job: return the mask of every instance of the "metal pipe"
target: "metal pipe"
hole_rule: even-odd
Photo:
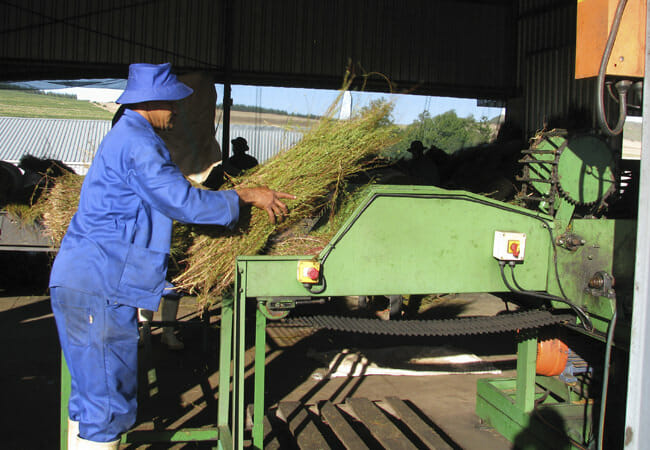
[[[231,93],[232,73],[232,35],[233,31],[232,27],[233,17],[233,13],[232,0],[226,0],[224,6],[224,83],[223,114],[222,147],[222,161],[226,161],[229,157],[230,143],[230,115],[232,103]]]

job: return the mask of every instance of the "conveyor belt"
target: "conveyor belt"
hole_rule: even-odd
[[[450,336],[488,334],[539,328],[560,323],[575,323],[575,315],[565,312],[557,312],[542,310],[530,310],[528,311],[508,313],[495,316],[465,317],[453,319],[435,320],[408,320],[386,321],[376,319],[320,315],[286,318],[277,323],[282,326],[306,326],[321,329],[381,335],[412,336]],[[274,321],[268,325],[273,326]]]

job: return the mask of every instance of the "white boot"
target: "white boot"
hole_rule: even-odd
[[[139,308],[138,309],[138,318],[139,322],[147,321],[151,321],[153,320],[154,312],[150,310]]]
[[[179,305],[179,299],[171,299],[167,297],[163,297],[161,303],[161,317],[163,322],[168,322],[175,321]],[[180,350],[184,349],[184,344],[178,339],[174,333],[174,327],[170,326],[164,326],[162,330],[161,342],[171,350]]]
[[[141,322],[147,321],[151,322],[153,320],[154,312],[150,310],[138,308],[138,321]],[[140,327],[139,331],[139,335],[138,346],[141,347],[144,345],[143,327]]]
[[[108,442],[99,442],[86,440],[81,438],[77,436],[77,440],[75,450],[116,450],[119,448],[120,438],[114,441]]]
[[[67,450],[77,450],[77,439],[79,431],[79,421],[74,421],[68,418],[68,427]]]

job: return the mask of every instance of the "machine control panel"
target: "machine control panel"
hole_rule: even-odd
[[[526,234],[524,233],[495,231],[493,253],[494,258],[501,261],[524,261]]]

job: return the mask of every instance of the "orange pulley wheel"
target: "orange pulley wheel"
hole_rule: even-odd
[[[560,339],[551,339],[538,342],[538,347],[536,363],[536,372],[538,375],[551,376],[555,376],[561,374],[565,368],[567,363],[569,350],[566,344],[564,344]]]

